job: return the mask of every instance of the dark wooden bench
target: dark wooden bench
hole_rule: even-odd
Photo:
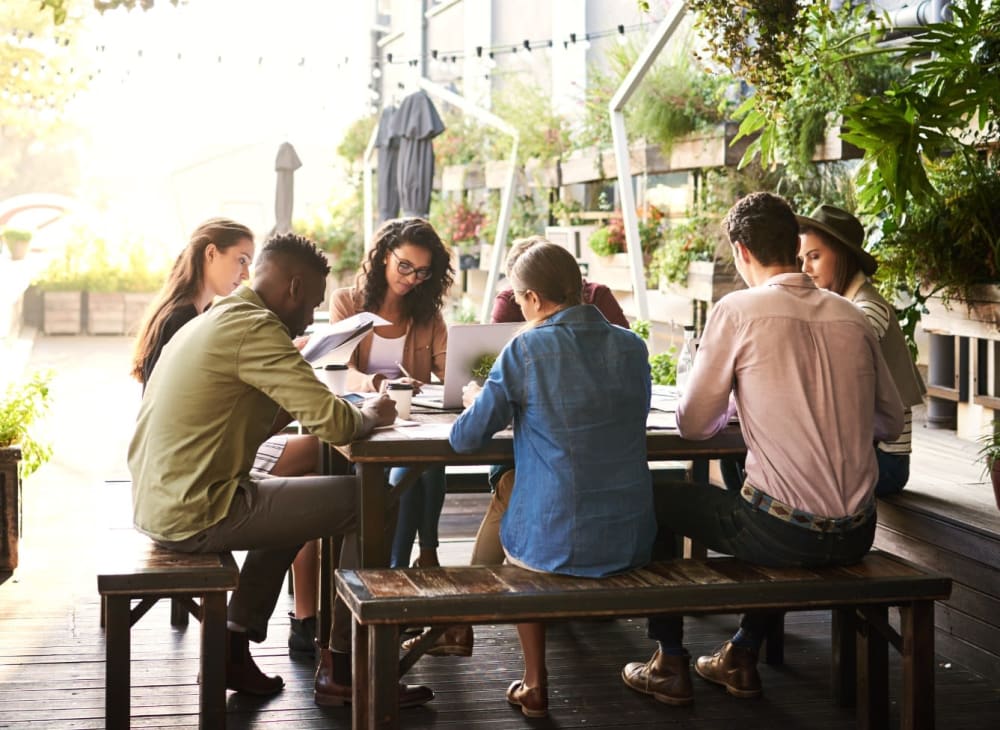
[[[541,574],[511,566],[389,570],[336,571],[336,587],[354,616],[353,675],[353,728],[398,728],[397,682],[434,638],[430,635],[407,655],[399,659],[399,626],[499,623],[602,617],[630,617],[669,613],[697,614],[734,613],[749,609],[808,610],[833,609],[833,695],[842,706],[857,706],[858,727],[883,730],[888,724],[888,644],[892,644],[902,655],[901,726],[907,730],[934,728],[934,601],[950,596],[951,578],[926,572],[884,553],[872,553],[856,566],[812,570],[763,568],[728,558],[663,561],[629,573],[596,580]],[[887,619],[890,605],[900,609],[900,631],[894,630]]]
[[[185,622],[188,611],[201,621],[200,682],[200,728],[224,728],[226,721],[225,660],[227,592],[237,588],[239,570],[230,552],[190,554],[165,550],[134,530],[110,530],[111,537],[105,549],[106,563],[97,577],[106,634],[106,728],[128,728],[130,724],[130,628],[161,598],[172,599],[172,618],[174,623]]]

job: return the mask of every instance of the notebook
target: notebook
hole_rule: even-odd
[[[413,397],[412,404],[431,408],[462,410],[462,388],[473,379],[472,371],[484,355],[498,355],[513,336],[523,327],[523,323],[500,323],[496,324],[455,324],[448,327],[448,343],[445,361],[445,381],[443,385],[423,385],[420,394]]]

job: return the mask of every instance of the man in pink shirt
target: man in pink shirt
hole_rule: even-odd
[[[862,312],[849,301],[819,288],[797,268],[798,222],[785,200],[769,193],[754,193],[736,202],[723,221],[739,273],[750,288],[724,297],[713,309],[707,321],[691,378],[677,410],[678,428],[684,439],[704,440],[719,432],[736,413],[747,447],[746,480],[740,490],[725,490],[684,483],[657,488],[657,558],[674,556],[677,535],[686,535],[711,549],[766,566],[825,566],[855,563],[871,548],[876,524],[874,489],[878,472],[872,442],[896,438],[903,427],[903,407],[875,337]],[[626,685],[670,705],[685,705],[693,702],[688,653],[683,649],[683,617],[651,617],[647,634],[660,645],[648,663],[632,662],[622,670]],[[739,632],[713,655],[698,658],[695,672],[738,697],[757,697],[762,690],[756,662],[769,614],[750,612],[741,618]]]

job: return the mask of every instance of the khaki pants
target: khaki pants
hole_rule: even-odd
[[[471,561],[471,565],[503,565],[506,556],[500,538],[500,528],[502,519],[508,507],[514,484],[515,472],[512,468],[503,473],[497,483],[489,505],[479,528],[473,549]]]
[[[309,541],[326,536],[342,541],[339,565],[343,568],[357,568],[359,564],[356,535],[357,503],[357,481],[355,476],[325,476],[251,479],[237,488],[225,519],[182,541],[157,541],[166,548],[186,552],[215,552],[227,550],[246,550],[247,554],[241,569],[239,583],[229,602],[228,620],[246,628],[250,639],[259,642],[266,638],[268,621],[273,613],[287,572],[301,546]],[[333,623],[330,644],[337,651],[350,651],[351,616],[345,605],[334,596]],[[395,509],[386,519],[386,530],[390,540],[395,528]]]

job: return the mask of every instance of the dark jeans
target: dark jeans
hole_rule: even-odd
[[[870,550],[874,537],[876,521],[875,515],[864,525],[845,532],[823,533],[795,525],[754,509],[736,491],[686,483],[669,483],[654,490],[658,529],[652,559],[664,559],[678,556],[678,536],[687,536],[712,550],[768,567],[820,567],[856,563]],[[652,616],[648,622],[648,636],[668,648],[680,648],[683,638],[683,616]],[[740,627],[747,639],[758,646],[764,635],[766,625],[773,612],[750,612],[741,617]]]
[[[875,447],[879,470],[879,474],[875,489],[875,495],[879,497],[900,493],[908,481],[910,469],[910,454],[890,454]]]

